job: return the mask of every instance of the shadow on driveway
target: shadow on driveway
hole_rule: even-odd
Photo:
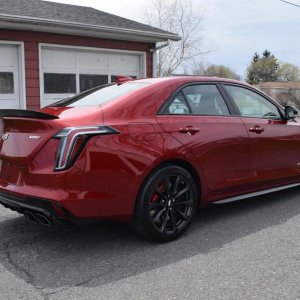
[[[144,240],[135,235],[126,225],[114,223],[106,223],[85,227],[64,227],[50,228],[28,223],[25,218],[14,214],[10,219],[5,218],[0,224],[0,263],[15,275],[24,279],[40,289],[56,289],[67,286],[75,286],[83,284],[87,286],[98,286],[102,284],[112,282],[176,262],[200,254],[204,254],[217,249],[231,242],[266,228],[286,222],[290,218],[300,213],[300,188],[295,188],[291,190],[284,191],[229,204],[211,206],[198,213],[191,227],[184,236],[174,242],[163,244],[155,244]]]

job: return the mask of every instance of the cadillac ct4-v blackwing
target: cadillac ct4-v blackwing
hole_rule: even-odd
[[[26,216],[29,220],[49,225],[59,222],[72,222],[88,220],[111,219],[132,222],[138,232],[144,236],[161,241],[169,241],[181,235],[188,227],[198,207],[203,207],[212,202],[235,200],[299,185],[300,181],[300,122],[295,109],[290,106],[282,107],[263,93],[244,83],[219,78],[193,77],[172,77],[134,80],[130,81],[120,77],[118,83],[101,86],[55,103],[36,112],[23,110],[0,110],[0,128],[1,132],[0,151],[0,203]]]

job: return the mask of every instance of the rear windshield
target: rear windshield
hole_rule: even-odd
[[[148,85],[148,83],[140,82],[129,82],[119,85],[115,84],[103,85],[84,92],[76,95],[72,97],[61,100],[50,105],[49,107],[71,107],[92,106],[97,106],[102,104],[106,102],[115,100],[119,97],[127,94],[138,89]]]

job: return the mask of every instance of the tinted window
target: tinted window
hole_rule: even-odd
[[[106,85],[95,88],[91,90],[86,91],[73,97],[62,100],[51,105],[52,107],[63,106],[77,107],[86,106],[94,106],[100,105],[106,102],[116,100],[118,97],[123,96],[131,92],[139,89],[144,87],[148,85],[148,83],[138,82],[130,82],[119,85],[114,84],[110,85]]]
[[[271,119],[280,119],[281,117],[277,107],[272,103],[265,98],[258,94],[252,91],[242,87],[226,85],[225,87],[228,92],[231,96],[236,105],[240,112],[240,115],[246,117],[266,118]]]
[[[164,111],[164,113],[171,114],[185,114],[208,115],[228,115],[230,114],[226,104],[216,85],[208,84],[194,84],[196,85],[185,86],[182,90],[178,92],[171,98],[171,102]]]
[[[49,94],[69,94],[76,93],[76,75],[74,74],[68,74],[48,73],[44,73],[44,93]]]

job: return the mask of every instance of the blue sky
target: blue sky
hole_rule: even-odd
[[[243,76],[247,67],[248,66],[255,51],[261,53],[266,49],[270,50],[278,59],[296,64],[300,67],[300,8],[283,3],[278,0],[228,0],[224,1],[220,0],[209,0],[210,7],[206,18],[204,22],[205,30],[205,36],[211,40],[216,50],[204,58],[211,63],[223,64],[229,66],[238,73]],[[296,3],[300,5],[300,0],[290,0]]]
[[[213,64],[223,64],[231,68],[237,73],[243,77],[255,51],[261,53],[266,49],[270,50],[278,59],[295,64],[300,66],[300,8],[282,2],[278,0],[194,0],[193,3],[199,6],[204,13],[203,32],[207,47],[215,50],[209,54],[198,58],[205,62]],[[143,12],[146,6],[150,4],[152,0],[111,0],[107,1],[101,0],[85,0],[84,3],[80,0],[52,0],[58,2],[80,5],[90,6],[94,8],[139,21],[142,21]],[[300,0],[289,0],[289,1],[300,5]]]

